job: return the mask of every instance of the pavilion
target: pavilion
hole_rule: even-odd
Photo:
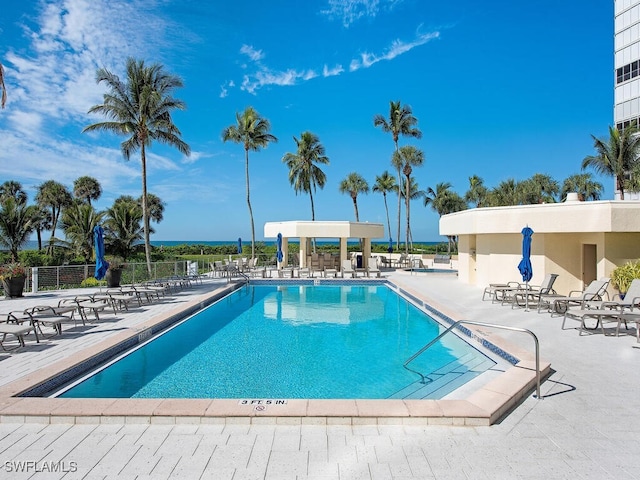
[[[384,238],[384,225],[377,223],[341,221],[286,221],[282,222],[266,222],[264,228],[264,238],[276,238],[279,232],[282,236],[283,265],[288,265],[288,244],[290,238],[298,238],[300,243],[300,267],[306,267],[307,258],[311,253],[311,239],[338,239],[340,246],[340,266],[342,261],[348,259],[347,244],[348,239],[362,239],[363,245],[363,268],[367,268],[366,261],[371,255],[371,238]]]

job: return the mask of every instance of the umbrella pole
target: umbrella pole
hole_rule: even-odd
[[[525,312],[527,312],[529,311],[528,302],[529,286],[529,282],[527,280],[525,283]]]

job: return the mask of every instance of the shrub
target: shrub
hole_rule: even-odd
[[[627,292],[631,282],[635,279],[640,279],[640,260],[626,262],[625,264],[624,264],[615,268],[611,274],[611,283],[613,287],[618,289],[621,293]]]
[[[102,280],[97,280],[96,278],[92,277],[88,277],[81,282],[80,286],[84,288],[103,286],[106,285],[106,281]]]

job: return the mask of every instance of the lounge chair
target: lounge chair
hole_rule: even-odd
[[[379,279],[381,275],[381,272],[377,265],[377,258],[375,257],[369,257],[367,263],[367,276],[370,277],[372,273],[375,274]]]
[[[565,330],[565,324],[567,319],[571,319],[580,321],[580,325],[578,328],[580,335],[590,330],[592,331],[596,329],[600,326],[602,330],[603,335],[607,335],[604,328],[604,322],[618,322],[618,332],[621,321],[620,315],[623,313],[620,307],[614,302],[596,302],[596,306],[587,301],[577,308],[572,308],[569,306],[564,312],[564,318],[561,328]],[[594,319],[596,323],[593,327],[587,327],[586,322],[587,319]]]
[[[506,283],[491,283],[484,289],[482,298],[483,302],[488,294],[493,302],[498,300],[498,295],[502,295],[505,290],[515,290],[520,288],[520,282],[515,281],[511,281]]]
[[[518,291],[514,292],[512,300],[512,308],[515,306],[524,306],[537,305],[539,313],[540,309],[540,303],[546,301],[543,296],[554,295],[557,293],[553,289],[553,285],[559,274],[547,274],[543,280],[542,284],[540,286],[526,285]]]
[[[37,338],[34,325],[30,322],[22,322],[12,321],[12,315],[8,314],[4,321],[0,321],[0,347],[5,351],[12,351],[25,346],[24,337],[32,331],[36,334],[36,340]],[[8,335],[15,337],[17,339],[18,345],[11,347],[5,344]]]
[[[605,277],[599,280],[595,280],[590,283],[585,290],[581,291],[575,290],[569,292],[569,295],[565,296],[554,294],[541,295],[538,312],[543,305],[547,305],[548,311],[562,314],[571,306],[582,305],[586,302],[600,301],[608,297],[607,289],[610,279]]]
[[[51,306],[39,305],[25,310],[24,314],[30,316],[32,325],[39,330],[41,335],[46,336],[42,330],[42,326],[46,326],[50,327],[55,331],[51,335],[62,335],[62,323],[73,321],[75,326],[76,322],[72,316],[67,316],[57,312],[55,307]]]
[[[350,274],[352,279],[356,277],[356,271],[353,269],[351,261],[347,259],[342,261],[342,267],[341,272],[342,278],[345,278],[345,275]]]

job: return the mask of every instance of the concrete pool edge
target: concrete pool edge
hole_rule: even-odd
[[[517,356],[521,361],[462,400],[309,400],[287,399],[285,403],[250,403],[242,405],[238,399],[71,399],[16,396],[81,363],[119,342],[138,335],[141,331],[166,322],[169,317],[215,300],[231,286],[200,295],[175,310],[152,318],[135,328],[97,344],[41,370],[29,374],[0,388],[0,423],[145,423],[149,424],[196,423],[314,424],[423,424],[446,425],[490,425],[499,420],[535,388],[536,380],[532,356],[502,341],[492,334],[491,341],[507,351],[518,351]],[[543,379],[550,372],[550,365],[546,362],[540,366]],[[476,331],[481,338],[486,332]],[[454,314],[447,312],[453,319]]]

